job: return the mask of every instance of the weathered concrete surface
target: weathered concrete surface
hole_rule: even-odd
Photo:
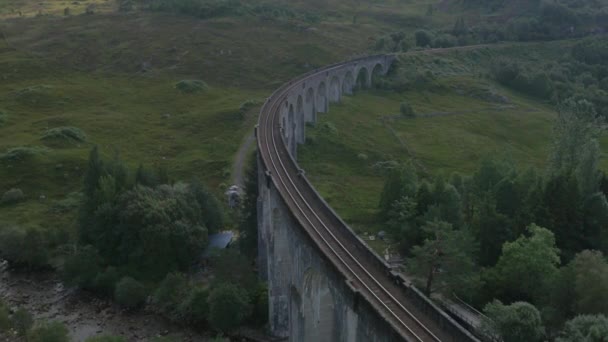
[[[348,284],[348,280],[343,278],[317,249],[312,241],[291,216],[278,192],[272,186],[260,188],[259,209],[263,215],[259,215],[260,265],[264,269],[269,288],[270,327],[273,334],[278,336],[289,337],[289,341],[299,342],[312,341],[397,341],[401,340],[387,323],[383,321],[365,301],[359,299],[356,293]],[[266,178],[262,175],[260,181],[264,182]]]

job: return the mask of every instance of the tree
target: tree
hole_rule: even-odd
[[[240,232],[239,244],[240,250],[249,257],[255,257],[257,254],[257,243],[258,239],[257,224],[257,202],[259,194],[258,185],[258,176],[257,153],[256,153],[254,158],[251,158],[249,167],[248,167],[245,180],[245,196],[242,204],[241,213],[242,213],[239,224],[239,234]]]
[[[237,250],[228,248],[226,249],[220,250],[212,256],[211,262],[211,266],[213,269],[216,283],[228,283],[236,285],[244,289],[255,291],[258,281],[253,269],[251,260],[246,257]]]
[[[381,218],[388,219],[389,212],[393,209],[393,202],[400,200],[404,197],[414,198],[416,196],[418,185],[418,180],[414,169],[410,164],[403,167],[391,170],[385,183],[380,199],[379,205]]]
[[[505,305],[499,301],[495,300],[484,307],[484,312],[489,319],[484,320],[482,324],[483,329],[493,336],[499,335],[504,342],[516,342],[525,341],[529,342],[540,341],[544,334],[540,312],[531,304],[524,302],[516,302],[509,305]]]
[[[422,47],[426,47],[431,45],[432,40],[432,36],[428,31],[422,30],[417,30],[415,33],[416,46]]]
[[[89,246],[80,247],[73,255],[67,257],[63,265],[61,274],[63,279],[67,284],[88,289],[94,288],[94,281],[100,270],[100,265],[102,261],[97,251],[94,247],[89,245]]]
[[[474,269],[475,266],[471,256],[474,248],[472,241],[466,232],[454,230],[451,224],[440,221],[427,222],[422,228],[430,237],[420,246],[415,246],[412,250],[412,257],[406,261],[410,272],[413,276],[425,279],[424,291],[428,297],[437,289],[447,288],[450,295],[454,289],[464,293],[477,287],[479,279]]]
[[[416,116],[416,114],[414,110],[410,104],[406,101],[402,101],[400,105],[400,111],[401,115],[408,118],[412,118]]]
[[[454,36],[458,36],[463,35],[467,33],[467,28],[465,24],[464,19],[463,17],[458,17],[456,21],[452,31],[452,33]]]
[[[134,279],[130,277],[123,277],[116,285],[114,296],[115,300],[121,305],[128,308],[134,308],[139,306],[145,302],[146,296],[146,292],[145,288],[141,283]]]
[[[574,312],[581,314],[601,314],[608,315],[608,263],[601,252],[586,250],[576,255],[568,266],[572,270],[573,279],[571,279],[574,290]]]
[[[597,163],[599,156],[598,138],[602,131],[603,122],[596,112],[592,104],[585,100],[568,99],[559,105],[557,118],[554,127],[554,140],[550,163],[550,171],[552,175],[562,174],[569,175],[576,174],[584,198],[594,193],[598,190],[601,175],[597,168]]]
[[[203,221],[206,227],[211,234],[219,231],[223,228],[223,213],[219,201],[202,185],[198,179],[194,179],[190,184],[190,192],[192,193],[200,207]]]
[[[189,292],[186,297],[179,306],[179,311],[182,317],[183,317],[190,322],[196,325],[204,324],[207,322],[209,314],[209,303],[208,305],[209,292],[206,288],[194,287]]]
[[[245,290],[236,285],[228,283],[224,283],[216,286],[211,292],[208,299],[209,305],[209,322],[214,329],[224,332],[228,332],[236,328],[245,321],[246,318],[250,315],[251,307],[247,293]]]
[[[51,322],[46,322],[38,324],[31,330],[27,333],[27,342],[69,342],[70,340],[68,330],[65,325],[60,322],[55,321]]]
[[[608,318],[603,315],[580,315],[571,320],[566,323],[564,328],[555,342],[604,342],[608,340]]]
[[[168,273],[153,294],[152,301],[164,314],[174,319],[176,319],[178,315],[178,306],[184,299],[187,294],[188,284],[186,277],[180,273]]]
[[[555,238],[553,232],[533,224],[528,227],[529,236],[521,236],[513,242],[506,242],[502,248],[502,253],[494,269],[496,273],[496,283],[488,285],[503,289],[506,294],[510,294],[509,298],[524,299],[539,299],[545,294],[549,286],[556,276],[558,271],[557,267],[560,263],[559,252],[555,245]]]

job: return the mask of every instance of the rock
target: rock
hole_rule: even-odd
[[[24,194],[22,190],[17,188],[13,188],[4,193],[0,199],[0,204],[13,204],[22,201],[24,198]]]

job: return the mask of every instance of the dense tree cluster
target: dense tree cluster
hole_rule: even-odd
[[[452,175],[447,181],[439,175],[430,183],[417,177],[415,170],[409,166],[395,169],[389,173],[380,201],[380,214],[390,232],[398,242],[402,252],[407,256],[406,271],[416,278],[428,294],[438,291],[448,295],[455,293],[479,305],[496,299],[501,301],[488,306],[489,316],[495,316],[493,330],[506,340],[538,340],[544,336],[541,323],[526,327],[512,322],[543,322],[549,336],[554,336],[567,320],[579,315],[608,314],[608,262],[605,257],[608,252],[608,210],[606,176],[598,169],[599,151],[598,140],[603,122],[588,101],[571,99],[560,104],[556,121],[554,147],[546,171],[542,173],[534,169],[520,171],[507,162],[488,159],[482,161],[477,171],[470,176]],[[538,307],[539,311],[531,310],[530,305]],[[516,335],[506,338],[506,332]]]
[[[500,59],[493,64],[491,74],[496,81],[504,85],[533,96],[550,101],[557,104],[568,98],[573,97],[580,100],[584,98],[593,103],[598,113],[608,119],[608,43],[605,39],[595,38],[589,38],[579,42],[572,47],[569,56],[558,61],[549,63],[542,62],[542,67],[536,62],[520,62],[512,60]]]

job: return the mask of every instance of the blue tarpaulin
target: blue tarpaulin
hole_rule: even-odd
[[[209,235],[209,242],[207,247],[203,253],[202,258],[208,258],[211,254],[212,250],[217,249],[224,249],[228,247],[232,241],[234,234],[231,232],[222,232],[215,234]]]

